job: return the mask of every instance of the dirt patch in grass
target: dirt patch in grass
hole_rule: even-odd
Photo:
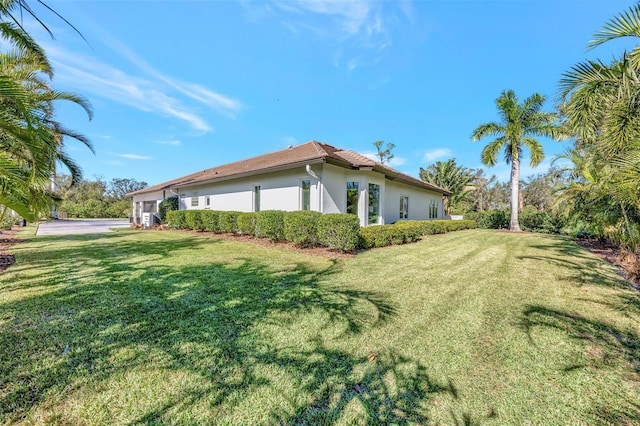
[[[14,245],[24,241],[17,238],[15,236],[19,229],[14,227],[13,229],[0,232],[0,274],[4,271],[15,262],[15,256],[8,250]]]

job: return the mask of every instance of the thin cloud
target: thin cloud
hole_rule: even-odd
[[[179,140],[167,140],[165,141],[157,141],[156,143],[161,145],[165,145],[178,146],[182,144],[183,143]]]
[[[45,46],[49,57],[56,70],[56,80],[74,85],[74,90],[99,96],[147,112],[173,117],[187,123],[196,130],[209,133],[213,128],[204,117],[195,112],[195,108],[188,105],[184,101],[194,101],[230,118],[234,118],[243,108],[243,104],[239,101],[212,91],[200,85],[171,79],[154,69],[122,44],[113,41],[115,50],[143,71],[143,76],[136,76],[89,56],[81,55],[62,49],[58,45],[50,44]]]
[[[440,148],[429,151],[427,151],[423,156],[423,160],[426,162],[431,162],[438,159],[448,157],[452,155],[452,153],[451,149],[447,148]]]
[[[130,153],[127,153],[123,154],[116,154],[117,156],[128,159],[137,160],[149,160],[153,159],[153,157],[135,154]]]

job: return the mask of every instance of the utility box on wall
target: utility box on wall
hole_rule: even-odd
[[[157,220],[155,214],[153,213],[148,213],[144,212],[146,213],[142,213],[142,223],[145,229],[147,229],[151,228],[155,224]]]

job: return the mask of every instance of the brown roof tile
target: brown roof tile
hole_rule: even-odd
[[[327,144],[315,141],[311,141],[304,144],[204,170],[127,194],[131,196],[144,193],[227,179],[258,174],[278,170],[282,170],[309,164],[328,162],[347,167],[370,167],[374,170],[382,173],[390,179],[401,181],[407,184],[448,194],[449,192],[437,186],[422,181],[401,173],[387,166],[352,151],[340,149]]]

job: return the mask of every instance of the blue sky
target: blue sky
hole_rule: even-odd
[[[395,143],[393,167],[417,177],[420,167],[453,157],[465,167],[481,168],[480,153],[487,141],[470,142],[470,134],[481,123],[498,120],[494,102],[503,90],[513,89],[521,100],[535,92],[548,96],[547,109],[551,111],[560,75],[576,63],[591,57],[608,60],[630,46],[633,41],[617,41],[589,52],[584,48],[594,32],[607,20],[632,5],[632,1],[344,1],[328,0],[306,1],[51,1],[47,3],[76,26],[87,39],[88,44],[50,13],[39,11],[56,36],[54,41],[31,22],[25,22],[45,48],[55,68],[54,88],[78,93],[92,101],[95,117],[91,122],[78,106],[58,104],[58,120],[92,139],[96,155],[72,140],[65,143],[70,154],[82,166],[86,178],[132,178],[153,184],[211,167],[314,140],[366,154],[375,152],[372,143],[377,140]],[[544,140],[547,159],[538,169],[523,167],[522,176],[545,171],[552,157],[568,145]],[[484,169],[502,180],[508,179],[507,165]]]

